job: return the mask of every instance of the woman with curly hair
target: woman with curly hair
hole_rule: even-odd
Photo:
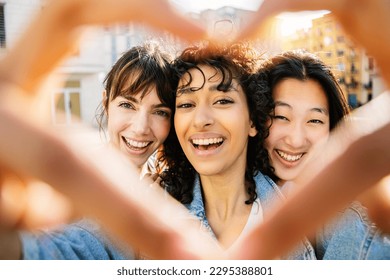
[[[163,158],[169,167],[162,175],[162,185],[169,193],[188,208],[191,213],[201,220],[203,226],[213,234],[223,248],[230,248],[254,226],[262,221],[263,215],[271,208],[270,203],[282,196],[275,183],[262,173],[270,170],[264,140],[268,135],[269,117],[273,107],[272,98],[263,82],[254,75],[260,66],[260,55],[247,44],[235,44],[228,46],[212,46],[190,47],[184,50],[174,63],[179,79],[174,117],[174,127],[164,144]],[[297,259],[314,258],[312,246],[305,240],[300,248],[291,257]]]

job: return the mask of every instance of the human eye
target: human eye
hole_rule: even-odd
[[[274,114],[273,119],[275,119],[281,120],[288,121],[290,120],[286,117],[282,115],[275,115]]]
[[[124,108],[127,109],[131,109],[135,110],[135,108],[133,104],[131,102],[127,101],[122,101],[124,102],[120,102],[118,105],[118,107]]]
[[[322,120],[318,119],[312,119],[308,121],[308,123],[319,124],[324,124],[324,122]]]
[[[226,98],[220,98],[222,99],[218,99],[214,104],[224,105],[229,104],[233,104],[234,102],[233,100]]]
[[[192,97],[191,99],[190,97],[192,96],[178,96],[180,97],[176,97],[176,109],[189,109],[195,107],[196,104]]]
[[[179,109],[186,109],[194,107],[194,105],[190,103],[184,102],[182,103],[180,103],[176,105],[176,108]]]
[[[170,111],[166,110],[158,110],[154,112],[154,114],[165,118],[170,118],[171,114]]]

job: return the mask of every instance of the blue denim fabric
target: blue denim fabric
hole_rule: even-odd
[[[281,201],[285,198],[280,191],[278,186],[269,178],[260,173],[255,177],[256,191],[260,200],[263,211],[264,217],[270,213],[273,204]],[[190,212],[190,213],[197,217],[202,223],[203,227],[208,230],[213,237],[215,236],[208,222],[205,211],[202,195],[200,183],[199,176],[197,176],[194,183],[193,198],[192,202],[185,205]],[[289,259],[302,260],[307,259],[311,260],[316,259],[315,253],[314,249],[308,240],[304,239],[299,245],[286,256],[281,257],[284,259]]]
[[[345,260],[360,260],[364,259],[379,260],[390,259],[390,236],[382,233],[369,219],[365,208],[357,202],[353,202],[348,208],[341,212],[330,222],[325,225],[317,232],[315,250],[307,239],[303,239],[301,243],[290,253],[282,258],[299,260],[306,259]],[[265,217],[272,211],[273,204],[283,200],[285,198],[275,183],[269,178],[260,173],[255,177],[256,187],[256,191],[260,200],[263,211]],[[204,207],[199,178],[198,176],[195,181],[193,194],[194,198],[192,202],[186,206],[192,214],[202,221],[203,226],[215,237],[215,236],[207,220]]]
[[[383,234],[369,219],[365,208],[359,202],[353,202],[346,210],[342,212],[331,222],[325,226],[319,233],[317,237],[317,257],[326,260],[386,260],[390,260],[390,239],[389,235]]]
[[[88,220],[82,220],[76,223],[66,225],[56,230],[44,231],[40,231],[36,233],[26,232],[21,232],[20,237],[22,245],[22,249],[23,259],[28,260],[91,260],[114,260],[133,259],[132,251],[129,248],[118,243],[115,245],[113,241],[103,234],[104,231],[95,222]]]
[[[315,250],[306,238],[287,256],[281,257],[288,259],[322,259],[331,260],[346,259],[350,260],[361,259],[390,259],[390,240],[389,235],[384,235],[367,217],[365,209],[359,203],[354,203],[331,222],[327,224],[318,232]],[[131,249],[123,244],[115,243],[105,235],[97,223],[89,220],[83,220],[77,223],[63,226],[57,230],[38,233],[24,232],[20,234],[24,259],[40,259],[101,260],[111,260],[134,259],[134,255]],[[256,188],[263,210],[264,216],[268,215],[272,209],[273,203],[284,200],[283,196],[276,184],[269,178],[259,173],[255,178]],[[199,178],[197,176],[194,187],[194,200],[186,206],[192,214],[202,221],[203,226],[214,236],[206,217]]]

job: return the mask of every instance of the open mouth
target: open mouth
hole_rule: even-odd
[[[286,161],[291,162],[295,162],[299,160],[303,157],[304,153],[300,153],[300,154],[293,155],[283,152],[279,150],[275,150],[278,155],[283,159]]]
[[[224,141],[223,138],[208,138],[206,139],[192,139],[192,145],[197,149],[202,150],[206,150],[218,148],[220,146],[221,146]]]
[[[138,141],[130,139],[128,139],[124,137],[122,137],[122,138],[128,147],[133,150],[142,150],[149,146],[152,142],[150,141]]]

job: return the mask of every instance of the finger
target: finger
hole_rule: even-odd
[[[88,216],[97,217],[109,229],[123,240],[143,251],[147,255],[157,259],[176,258],[194,259],[200,256],[193,251],[200,249],[190,245],[187,235],[182,234],[182,226],[167,224],[168,218],[158,211],[162,203],[145,204],[144,196],[139,195],[132,186],[137,185],[139,190],[149,188],[139,180],[139,175],[136,168],[131,169],[124,164],[123,157],[119,157],[119,152],[115,154],[103,150],[93,157],[87,157],[84,151],[76,150],[49,132],[19,119],[3,109],[0,113],[0,134],[9,136],[0,138],[0,160],[17,173],[27,177],[37,178],[54,187],[59,191],[69,197],[76,209]],[[15,151],[11,156],[9,150]],[[187,243],[189,246],[180,246]],[[24,142],[28,139],[28,145]],[[172,251],[172,246],[176,247]]]
[[[78,44],[81,35],[80,28],[86,25],[98,25],[131,22],[145,23],[160,30],[168,31],[186,40],[198,40],[206,38],[206,31],[177,12],[170,6],[168,1],[162,0],[155,1],[147,0],[143,1],[133,0],[71,0],[61,1],[53,0],[47,4],[45,8],[29,25],[27,29],[18,41],[0,63],[0,79],[8,81],[22,87],[27,94],[33,94],[49,72],[59,65],[67,56],[71,54]],[[50,46],[46,43],[51,42]]]
[[[206,30],[183,15],[173,8],[169,1],[163,0],[148,0],[140,1],[118,0],[112,1],[105,0],[91,3],[87,3],[89,0],[86,3],[89,7],[85,10],[89,12],[84,14],[84,24],[96,24],[122,22],[127,22],[132,21],[144,23],[157,29],[163,31],[169,31],[171,33],[189,41],[205,39],[207,35]]]
[[[342,5],[343,0],[330,0],[326,1],[320,0],[264,0],[259,8],[251,17],[249,21],[248,25],[246,25],[239,37],[238,40],[255,39],[262,35],[265,29],[263,25],[267,25],[271,17],[275,16],[282,12],[312,11],[319,10],[327,10],[338,11]]]
[[[366,208],[371,219],[383,232],[390,233],[390,176],[387,176],[377,185],[371,189],[362,194],[359,199]]]
[[[0,191],[0,226],[3,228],[13,229],[18,228],[20,222],[25,212],[26,204],[26,194],[25,185],[20,178],[13,174],[9,172],[2,173],[3,177],[1,184]]]
[[[23,227],[28,229],[41,228],[43,227],[48,228],[63,223],[71,221],[74,217],[72,204],[61,194],[42,182],[35,181],[28,184],[26,192],[26,208],[23,217]]]

